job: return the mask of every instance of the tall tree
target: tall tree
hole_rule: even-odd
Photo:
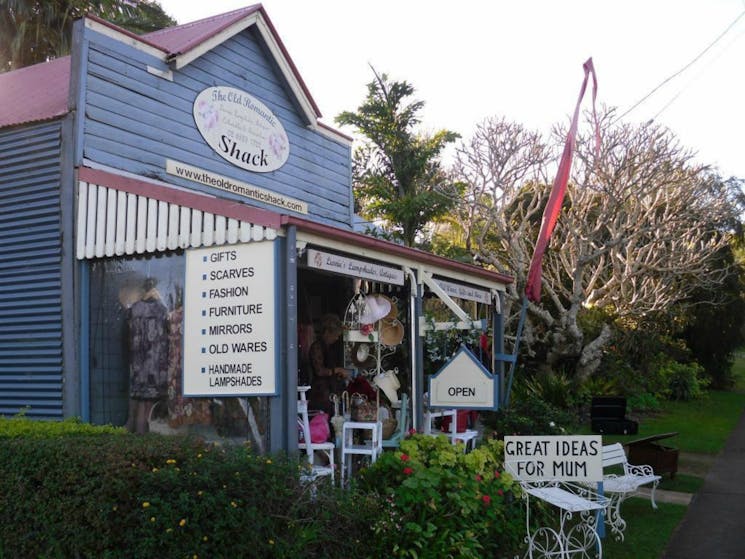
[[[75,20],[89,13],[121,26],[135,33],[147,32],[176,24],[174,20],[165,14],[157,2],[145,0],[0,0],[0,71],[9,71],[69,54],[72,25]]]
[[[575,166],[560,219],[545,260],[542,304],[531,304],[524,342],[547,348],[545,364],[549,367],[571,360],[580,379],[590,376],[597,368],[613,333],[609,323],[591,335],[582,328],[581,312],[592,307],[625,320],[635,320],[688,302],[695,291],[705,286],[709,294],[717,291],[731,272],[718,256],[730,239],[731,225],[742,210],[732,185],[717,179],[706,167],[692,163],[692,154],[681,147],[672,133],[652,123],[636,126],[614,123],[614,112],[606,110],[601,119],[603,146],[596,159],[593,137],[578,138]],[[519,300],[541,215],[550,187],[541,180],[541,168],[547,161],[537,139],[522,144],[513,127],[503,122],[495,122],[457,152],[456,174],[470,185],[467,199],[474,217],[464,223],[478,240],[473,250],[480,259],[513,274],[517,280],[512,292],[512,301]],[[566,134],[557,128],[555,148]]]
[[[463,186],[449,177],[441,167],[439,158],[444,148],[460,136],[445,129],[428,135],[416,133],[415,128],[420,123],[419,114],[424,105],[424,101],[408,101],[416,90],[406,81],[389,81],[387,74],[379,74],[373,69],[375,79],[369,83],[367,96],[356,112],[344,111],[336,117],[336,123],[354,126],[366,139],[365,144],[355,150],[353,161],[353,178],[355,195],[360,206],[360,213],[370,219],[383,219],[407,246],[413,246],[426,225],[448,213],[457,202]]]

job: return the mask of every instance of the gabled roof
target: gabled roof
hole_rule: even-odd
[[[170,54],[182,54],[198,46],[206,40],[218,34],[238,22],[262,9],[261,3],[185,24],[159,30],[143,35],[144,38],[166,50]]]
[[[261,4],[256,4],[238,10],[139,36],[94,16],[86,17],[91,26],[117,38],[133,39],[145,46],[152,47],[163,53],[163,60],[176,68],[181,68],[208,51],[254,24],[262,36],[309,123],[320,128],[321,132],[331,133],[336,137],[351,142],[351,138],[317,121],[322,115]],[[70,57],[66,56],[47,63],[43,63],[0,75],[0,127],[10,126],[55,118],[66,113],[69,88]],[[36,103],[29,103],[29,95],[39,96]]]

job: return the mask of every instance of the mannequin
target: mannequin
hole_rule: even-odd
[[[143,298],[132,304],[128,312],[129,335],[128,340],[130,359],[130,392],[129,413],[126,427],[132,432],[142,434],[148,432],[148,421],[152,407],[159,400],[167,396],[169,334],[168,311],[155,287],[156,281],[149,278],[145,281]]]

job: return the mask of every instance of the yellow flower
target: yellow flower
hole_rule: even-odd
[[[197,458],[201,459],[203,457],[202,453],[198,453],[197,456]]]
[[[179,523],[179,526],[182,527],[186,525],[186,519],[181,519]]]
[[[170,533],[174,530],[171,528],[167,528],[166,531],[166,533]]]
[[[170,464],[176,464],[176,460],[172,459],[168,459],[166,462],[166,464],[172,465]]]
[[[155,522],[156,518],[154,517],[150,517],[150,522]]]
[[[202,538],[204,542],[207,542],[208,540],[208,536],[205,536]]]
[[[231,501],[231,503],[230,503],[233,508],[237,508],[238,505],[237,504],[235,501]]]
[[[266,462],[266,464],[272,464],[272,460],[271,459],[267,459]]]
[[[273,539],[269,539],[268,541],[269,545],[274,545],[274,543],[275,543]]]
[[[118,510],[118,506],[116,505],[115,504],[112,508],[113,511],[117,511]]]
[[[157,467],[154,467],[152,470],[153,473],[157,473],[159,471]]]
[[[150,502],[145,501],[145,502],[142,503],[142,507],[145,508],[151,507],[150,506]]]
[[[197,493],[198,496],[202,496],[203,495],[203,491],[201,490],[200,489]]]

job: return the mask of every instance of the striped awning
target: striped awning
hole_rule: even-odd
[[[159,252],[175,249],[239,243],[274,239],[277,235],[276,229],[204,211],[183,205],[81,180],[78,183],[77,228],[77,241],[76,254],[78,259],[84,259]]]

